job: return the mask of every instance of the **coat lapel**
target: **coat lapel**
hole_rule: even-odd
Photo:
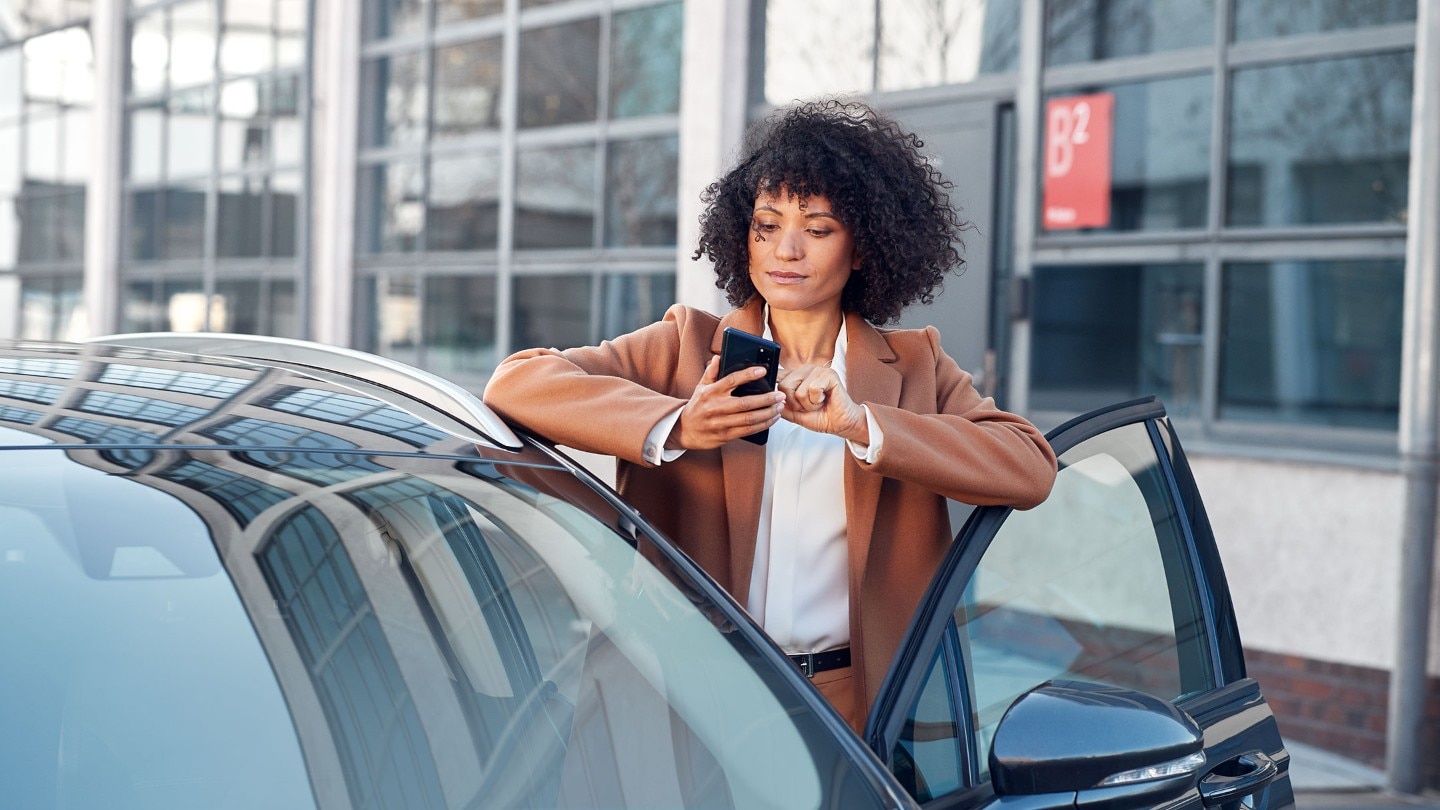
[[[896,358],[883,336],[860,316],[850,313],[847,317],[846,387],[851,399],[860,404],[870,403],[889,406],[899,406],[903,378],[893,364]],[[844,477],[847,512],[848,549],[850,556],[852,613],[856,611],[862,583],[861,578],[866,567],[883,477],[863,469],[854,459],[847,459]]]
[[[766,457],[764,446],[738,440],[729,442],[721,447],[722,466],[730,544],[730,592],[742,606],[748,604],[748,593],[753,567],[760,506],[763,490]],[[723,331],[727,326],[758,335],[763,332],[761,299],[757,296],[745,306],[726,315],[717,327],[712,342],[712,352],[717,355],[721,352]]]

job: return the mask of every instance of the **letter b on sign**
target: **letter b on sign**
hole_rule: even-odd
[[[1111,168],[1111,138],[1114,96],[1108,93],[1052,99],[1047,105],[1046,113],[1043,206],[1043,222],[1046,229],[1066,229],[1107,226],[1110,218]]]

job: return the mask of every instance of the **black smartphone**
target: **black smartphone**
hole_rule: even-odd
[[[776,389],[780,349],[779,344],[761,337],[728,326],[723,333],[719,378],[749,367],[760,366],[767,372],[764,377],[740,385],[732,391],[732,396],[748,396],[772,392]],[[768,440],[768,429],[742,437],[749,442],[762,445]]]

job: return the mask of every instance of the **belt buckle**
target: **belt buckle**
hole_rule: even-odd
[[[795,663],[803,675],[808,679],[813,679],[814,675],[814,653],[797,654],[798,659]]]

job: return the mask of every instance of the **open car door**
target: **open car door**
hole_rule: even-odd
[[[1102,409],[1072,420],[1048,434],[1061,468],[1051,497],[1031,511],[989,507],[974,510],[928,590],[868,719],[865,739],[911,793],[928,808],[1171,807],[1282,810],[1293,807],[1288,754],[1258,684],[1247,677],[1232,605],[1211,529],[1183,453],[1160,403],[1151,398]]]

